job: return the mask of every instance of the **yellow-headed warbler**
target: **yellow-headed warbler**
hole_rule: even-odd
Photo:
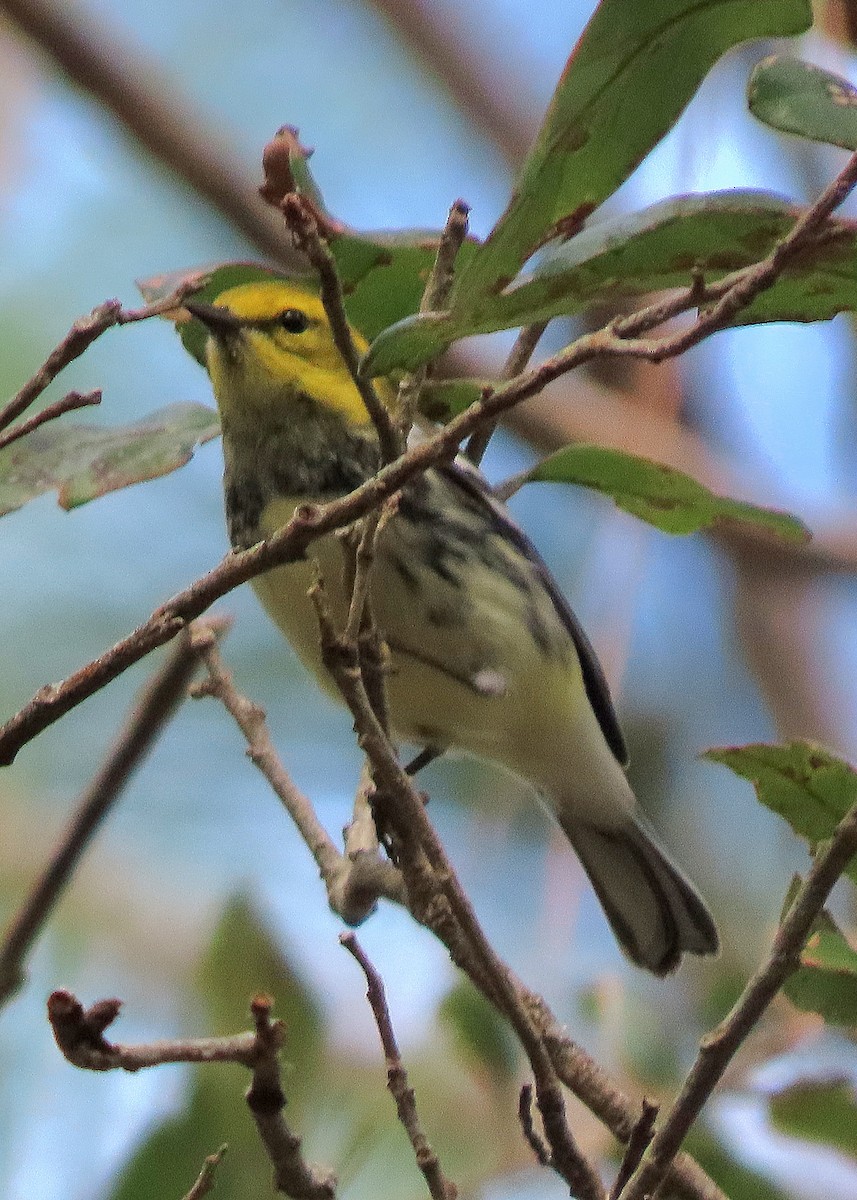
[[[660,848],[637,806],[625,775],[626,749],[601,668],[580,626],[538,554],[476,470],[458,464],[433,468],[403,487],[396,511],[379,536],[371,586],[372,611],[392,656],[386,691],[395,735],[410,742],[464,751],[503,765],[530,782],[554,814],[586,869],[623,951],[636,963],[662,975],[676,968],[683,952],[712,955],[719,947],[714,921],[696,890]],[[210,306],[191,301],[185,305],[208,329],[206,360],[222,421],[227,521],[233,547],[244,548],[274,533],[304,502],[322,502],[347,493],[375,473],[381,463],[375,427],[334,344],[325,310],[317,296],[294,284],[261,281],[231,288]],[[264,605],[306,665],[329,691],[334,687],[322,663],[316,616],[307,594],[313,567],[306,560],[271,570],[252,581]],[[337,619],[348,613],[342,545],[332,534],[313,544]],[[393,386],[381,379],[375,382],[383,402],[393,403]],[[355,331],[358,350],[367,345]]]

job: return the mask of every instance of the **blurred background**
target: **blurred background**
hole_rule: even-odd
[[[731,533],[678,539],[651,530],[592,495],[542,484],[516,495],[511,505],[557,575],[603,658],[632,748],[634,788],[670,846],[709,899],[723,931],[723,956],[658,984],[623,963],[579,867],[525,789],[485,766],[441,761],[424,774],[434,819],[495,946],[632,1094],[669,1092],[704,1026],[718,1018],[767,947],[792,872],[806,868],[806,851],[742,782],[696,757],[707,746],[804,735],[852,759],[857,753],[857,522],[853,322],[842,316],[824,327],[775,326],[720,335],[678,362],[581,372],[530,403],[492,443],[485,469],[498,481],[569,439],[597,440],[674,464],[724,492],[795,511],[817,533],[814,551],[764,549]],[[497,217],[564,64],[594,5],[587,1],[471,0],[245,0],[239,10],[207,0],[95,0],[38,5],[0,0],[0,387],[11,396],[78,316],[110,296],[136,306],[135,278],[225,260],[269,257],[282,240],[275,217],[254,200],[263,145],[282,123],[297,125],[331,212],[360,228],[441,227],[456,196],[471,203],[473,232],[484,237]],[[136,1150],[172,1120],[175,1131],[197,1083],[179,1068],[124,1078],[76,1073],[56,1052],[43,1012],[48,991],[67,986],[88,1003],[107,994],[124,998],[123,1040],[242,1028],[257,979],[242,969],[242,921],[256,929],[277,979],[289,977],[297,1012],[287,1091],[309,1152],[339,1169],[346,1195],[420,1194],[423,1186],[393,1115],[361,975],[343,952],[310,856],[244,753],[239,731],[211,699],[186,703],[112,814],[32,957],[28,984],[0,1015],[0,1192],[11,1200],[184,1194],[199,1164],[194,1152],[150,1193]],[[0,712],[5,720],[43,683],[60,679],[118,639],[225,553],[217,441],[173,475],[107,496],[67,515],[49,495],[0,520],[0,594],[4,619]],[[561,1181],[535,1169],[514,1124],[514,1066],[498,1029],[495,1044],[462,1034],[466,1005],[444,952],[402,913],[383,906],[359,935],[387,981],[391,1009],[432,1138],[472,1195],[561,1195]],[[780,1001],[754,1036],[708,1118],[709,1153],[742,1163],[760,1195],[857,1196],[854,1164],[771,1131],[762,1098],[791,1079],[837,1072],[857,1082],[855,1046]],[[729,53],[710,75],[679,124],[607,206],[632,209],[678,192],[757,185],[802,201],[823,188],[845,156],[771,133],[745,114],[747,71],[772,46],[757,44]],[[361,762],[346,717],[309,682],[247,588],[217,606],[237,619],[223,650],[241,688],[265,707],[282,759],[334,834],[346,823]],[[0,777],[0,919],[12,915],[154,663],[147,660],[44,733]],[[117,425],[178,400],[211,401],[207,380],[164,321],[111,330],[47,394],[102,387],[105,401],[89,420]],[[849,0],[816,4],[816,30],[794,50],[856,80],[857,7]],[[231,946],[235,997],[212,1014],[209,972]],[[487,375],[509,344],[498,337],[464,347],[474,370]],[[574,1109],[583,1140],[601,1150],[611,1139]],[[242,1134],[206,1126],[203,1153]],[[228,1081],[236,1121],[243,1121],[240,1071]],[[838,915],[854,924],[844,891]]]

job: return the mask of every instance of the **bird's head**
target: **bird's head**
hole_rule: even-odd
[[[366,425],[370,418],[334,341],[328,318],[320,298],[305,288],[290,282],[262,281],[235,286],[217,296],[212,306],[187,300],[184,306],[207,328],[206,363],[218,405],[224,418],[238,417],[270,419],[278,408],[286,409],[299,397],[306,397],[326,410],[336,412],[350,425]],[[352,338],[359,355],[366,351],[368,343],[357,331],[352,329]]]

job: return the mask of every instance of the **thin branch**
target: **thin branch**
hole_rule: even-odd
[[[27,955],[64,891],[96,832],[163,730],[185,698],[188,685],[201,660],[191,638],[187,633],[179,640],[167,659],[152,676],[138,697],[103,765],[78,803],[77,809],[42,875],[35,884],[0,942],[0,1007],[15,993],[24,981],[24,963]],[[212,618],[205,622],[205,632],[213,639],[223,634],[228,625],[223,620]]]
[[[402,768],[366,694],[354,647],[334,631],[321,587],[317,584],[309,593],[315,602],[321,635],[322,656],[354,718],[359,744],[370,760],[379,796],[376,800],[376,813],[380,798],[387,795],[392,801],[384,806],[384,818],[401,844],[421,847],[469,949],[472,960],[465,969],[513,1025],[533,1068],[537,1099],[552,1156],[552,1165],[581,1200],[605,1200],[600,1178],[578,1148],[567,1123],[562,1091],[546,1048],[506,967],[490,944],[428,818],[421,797]],[[411,911],[442,939],[457,961],[461,943],[450,944],[445,923],[437,924],[432,915],[438,899],[435,888],[422,902],[403,862]]]
[[[352,933],[340,934],[340,942],[357,961],[364,973],[367,984],[367,998],[375,1019],[387,1065],[387,1086],[395,1101],[398,1117],[408,1136],[414,1151],[418,1167],[423,1174],[433,1200],[456,1200],[458,1189],[444,1174],[437,1156],[431,1147],[419,1121],[414,1091],[409,1085],[407,1073],[402,1062],[386,999],[382,978],[365,953]]]
[[[470,209],[469,205],[462,199],[456,199],[450,208],[445,226],[439,242],[435,260],[424,290],[419,309],[419,313],[424,313],[441,310],[445,307],[453,285],[455,266],[458,254],[467,236],[469,225],[468,221]]]
[[[257,996],[250,1005],[255,1024],[255,1042],[256,1054],[251,1085],[246,1095],[246,1100],[256,1122],[258,1131],[274,1168],[274,1187],[296,1200],[334,1200],[337,1178],[331,1171],[307,1164],[301,1153],[301,1139],[291,1131],[283,1116],[286,1099],[282,1089],[279,1054],[285,1035],[283,1022],[269,1020],[273,1002],[268,996]]]
[[[501,377],[506,380],[511,380],[525,370],[549,322],[543,321],[530,324],[521,329],[503,367]],[[493,421],[485,424],[470,437],[465,453],[467,458],[476,466],[481,463],[490,440],[499,425],[499,417]]]
[[[49,995],[47,1006],[48,1017],[59,1049],[71,1064],[81,1069],[100,1072],[121,1070],[131,1073],[165,1064],[188,1063],[232,1062],[252,1069],[258,1056],[256,1035],[249,1032],[223,1037],[170,1039],[135,1045],[108,1042],[103,1033],[119,1014],[123,1002],[114,999],[99,1001],[87,1010],[70,991],[58,990]]]
[[[121,1001],[113,999],[101,1001],[86,1009],[72,993],[64,990],[53,992],[47,1002],[48,1017],[59,1049],[72,1065],[91,1071],[123,1070],[129,1072],[171,1063],[202,1063],[227,1062],[242,1065],[253,1072],[246,1099],[273,1167],[275,1187],[295,1200],[333,1200],[337,1180],[331,1172],[307,1164],[300,1153],[301,1141],[289,1128],[281,1115],[286,1102],[281,1086],[279,1056],[286,1037],[284,1022],[271,1020],[272,998],[258,994],[251,1003],[255,1031],[224,1037],[167,1040],[135,1045],[109,1042],[103,1035],[119,1014]]]
[[[547,1167],[551,1166],[551,1157],[548,1149],[535,1127],[533,1119],[533,1089],[531,1084],[526,1083],[521,1087],[519,1095],[518,1117],[525,1139],[531,1148],[540,1166]]]
[[[662,1182],[669,1166],[693,1123],[735,1054],[790,975],[798,968],[802,949],[833,887],[857,852],[857,807],[856,803],[838,825],[831,841],[816,859],[776,935],[767,961],[760,966],[723,1022],[702,1040],[697,1058],[662,1126],[655,1135],[641,1164],[622,1194],[623,1200],[640,1200],[653,1194]]]
[[[315,860],[332,908],[349,924],[358,924],[372,911],[381,895],[400,903],[403,898],[403,886],[400,874],[393,865],[380,859],[377,854],[359,853],[342,855],[317,817],[310,800],[295,785],[278,756],[267,727],[264,711],[236,689],[231,673],[224,666],[213,637],[203,630],[193,635],[193,645],[207,667],[208,678],[193,689],[194,696],[209,695],[219,700],[234,719],[247,740],[247,755],[268,781],[273,791],[281,801]]]
[[[621,1163],[609,1195],[609,1200],[618,1200],[624,1188],[639,1165],[646,1150],[653,1139],[659,1106],[644,1098],[640,1115],[629,1138]]]
[[[60,399],[48,405],[38,413],[0,434],[0,450],[17,440],[25,437],[42,425],[54,420],[68,412],[101,404],[102,396],[100,388],[86,393],[70,392]]]
[[[228,1148],[227,1144],[223,1144],[216,1152],[207,1156],[195,1182],[183,1200],[200,1200],[210,1192],[214,1186],[216,1171]]]
[[[345,311],[342,288],[335,260],[326,242],[321,235],[312,205],[299,193],[288,193],[279,205],[297,247],[307,258],[319,275],[321,296],[329,321],[334,342],[351,376],[378,434],[383,462],[388,463],[397,459],[404,449],[391,414],[379,397],[371,381],[359,374],[360,358],[353,340]]]
[[[81,355],[101,334],[118,323],[121,306],[119,300],[109,300],[98,306],[89,314],[76,320],[60,343],[53,349],[44,363],[9,402],[0,411],[0,430],[5,430],[15,420],[22,415],[47,387],[65,366]]]
[[[167,298],[135,310],[124,310],[118,300],[109,300],[96,307],[91,313],[76,320],[65,336],[51,352],[43,364],[18,392],[0,411],[0,431],[4,430],[27,410],[64,368],[81,355],[99,337],[109,329],[119,325],[140,321],[172,311],[180,306],[183,300],[201,285],[195,277],[187,280]],[[86,403],[98,403],[94,399]],[[81,407],[79,403],[69,407]]]
[[[368,514],[357,528],[359,535],[353,548],[353,568],[350,572],[351,580],[349,609],[344,632],[344,636],[355,643],[364,627],[369,599],[369,587],[375,559],[375,552],[377,537],[382,525],[387,523],[391,514],[390,506],[386,505],[382,508],[374,510]]]
[[[456,259],[468,233],[469,206],[459,198],[451,206],[439,243],[434,263],[422,295],[419,310],[421,314],[441,310],[445,307],[453,285]],[[400,437],[406,446],[415,416],[419,409],[421,393],[432,364],[428,363],[406,375],[399,386],[397,398]]]

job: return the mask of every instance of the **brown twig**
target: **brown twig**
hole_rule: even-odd
[[[501,378],[510,380],[518,376],[528,365],[537,345],[548,325],[548,320],[530,324],[521,329],[502,369]],[[499,425],[499,417],[493,421],[485,424],[470,436],[465,452],[466,456],[476,467],[481,463],[491,438]]]
[[[67,365],[82,354],[102,333],[118,323],[121,306],[119,300],[109,300],[98,306],[88,315],[77,319],[63,339],[51,352],[43,364],[11,400],[0,411],[0,430],[7,429],[10,424],[24,413],[60,372]]]
[[[548,1149],[535,1127],[533,1119],[533,1089],[531,1083],[526,1083],[520,1088],[518,1110],[518,1117],[525,1139],[531,1148],[540,1166],[548,1167],[551,1165],[551,1157]]]
[[[15,993],[24,981],[24,961],[62,894],[98,828],[153,745],[186,696],[187,687],[200,662],[199,655],[189,635],[184,635],[178,642],[163,665],[158,668],[135,701],[133,708],[100,770],[82,797],[49,863],[10,924],[0,944],[0,1007]],[[213,639],[223,634],[228,625],[221,619],[212,618],[205,622],[205,632]]]
[[[38,413],[0,434],[0,450],[17,440],[25,437],[42,425],[54,420],[68,412],[101,404],[102,392],[97,389],[86,393],[70,392],[60,399],[48,405]]]
[[[193,689],[195,696],[210,695],[219,700],[234,719],[247,740],[247,755],[265,777],[287,811],[316,862],[332,908],[349,924],[358,924],[372,911],[381,895],[400,903],[403,898],[403,886],[400,874],[393,865],[370,853],[342,855],[318,819],[310,801],[295,785],[278,756],[268,731],[264,711],[236,689],[231,673],[224,666],[214,638],[205,629],[193,633],[193,645],[208,670],[208,678]]]
[[[304,254],[319,276],[321,298],[330,323],[333,340],[349,371],[378,434],[383,462],[388,463],[394,461],[404,449],[391,414],[381,400],[370,380],[359,374],[360,358],[353,340],[345,311],[342,287],[334,257],[321,234],[311,203],[299,193],[288,193],[279,206],[298,249]]]
[[[334,1200],[336,1179],[329,1171],[308,1165],[300,1154],[301,1141],[288,1127],[281,1115],[285,1102],[280,1081],[279,1053],[286,1038],[283,1022],[271,1020],[272,998],[258,994],[251,1003],[255,1031],[224,1037],[167,1040],[135,1045],[108,1042],[103,1034],[119,1014],[122,1002],[114,999],[100,1001],[86,1010],[73,993],[63,990],[53,992],[47,1002],[48,1017],[59,1049],[72,1065],[91,1071],[123,1070],[130,1072],[171,1063],[235,1063],[252,1070],[252,1080],[246,1098],[261,1139],[274,1168],[274,1186],[296,1200]]]
[[[621,1163],[609,1195],[609,1200],[618,1200],[624,1188],[638,1166],[654,1135],[655,1125],[660,1107],[643,1098],[641,1112],[627,1143]]]
[[[273,1002],[268,996],[257,996],[250,1005],[255,1024],[255,1058],[251,1085],[246,1095],[247,1103],[256,1122],[258,1131],[274,1168],[274,1186],[295,1200],[334,1200],[337,1178],[332,1172],[306,1163],[301,1153],[301,1139],[291,1131],[283,1116],[286,1100],[281,1086],[279,1052],[284,1040],[283,1022],[269,1020]]]
[[[444,309],[453,284],[456,259],[468,233],[469,206],[459,198],[451,206],[439,243],[434,263],[421,298],[419,312],[423,314]],[[397,397],[399,431],[402,444],[406,446],[415,416],[419,409],[421,393],[431,367],[429,363],[406,375],[400,384]]]
[[[210,1192],[214,1186],[216,1171],[228,1148],[224,1143],[216,1152],[207,1156],[195,1182],[182,1200],[200,1200]]]
[[[417,1164],[424,1177],[433,1200],[456,1200],[458,1189],[444,1174],[437,1156],[431,1147],[419,1121],[414,1091],[409,1085],[407,1073],[402,1062],[386,999],[382,978],[359,944],[353,933],[340,934],[340,942],[358,963],[363,971],[367,982],[367,996],[378,1030],[387,1065],[387,1086],[395,1102],[398,1117],[407,1134],[413,1148]]]
[[[393,801],[384,807],[384,817],[401,845],[422,848],[468,949],[468,957],[462,965],[513,1025],[533,1068],[537,1100],[551,1151],[552,1165],[581,1200],[604,1200],[604,1191],[597,1174],[578,1148],[567,1123],[562,1089],[544,1044],[505,965],[490,944],[428,818],[421,797],[399,761],[366,693],[354,648],[334,630],[321,588],[316,584],[310,594],[315,603],[321,635],[322,656],[354,718],[359,744],[369,758],[379,793]],[[446,923],[432,920],[437,898],[435,887],[430,895],[421,899],[418,893],[419,882],[408,879],[408,863],[402,859],[411,911],[441,938],[458,961],[462,942],[450,942]]]
[[[114,999],[100,1001],[86,1010],[73,994],[65,990],[57,990],[50,995],[47,1006],[48,1016],[58,1047],[69,1062],[81,1069],[101,1072],[115,1070],[130,1072],[171,1063],[233,1062],[252,1068],[257,1058],[256,1036],[252,1032],[225,1037],[165,1040],[135,1045],[108,1042],[103,1033],[119,1014],[122,1002]]]
[[[65,336],[51,352],[43,364],[18,392],[0,411],[0,431],[4,430],[27,410],[64,368],[81,355],[99,337],[109,329],[118,325],[141,321],[177,309],[188,295],[201,285],[194,279],[189,279],[167,298],[135,310],[124,310],[118,300],[109,300],[96,307],[91,313],[76,320]],[[14,437],[23,436],[20,426]],[[82,407],[82,397],[81,402],[68,407]],[[70,397],[66,397],[57,404],[66,403]],[[47,418],[41,413],[38,423]],[[98,403],[90,398],[86,403]]]
[[[776,935],[768,959],[760,966],[723,1022],[702,1040],[697,1058],[663,1124],[655,1135],[643,1160],[622,1194],[623,1200],[642,1200],[657,1190],[687,1133],[735,1054],[792,972],[799,966],[801,951],[833,887],[857,852],[857,807],[856,803],[840,822],[830,843],[817,856]]]

